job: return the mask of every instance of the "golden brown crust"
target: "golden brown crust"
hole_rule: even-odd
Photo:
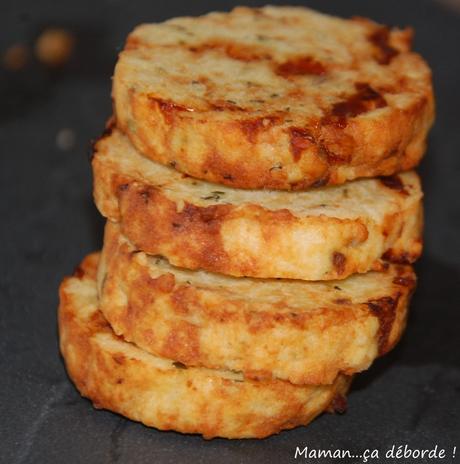
[[[430,69],[419,55],[410,51],[411,30],[390,29],[361,18],[345,20],[320,14],[304,8],[267,7],[255,9],[238,8],[230,13],[216,13],[196,18],[177,18],[161,24],[142,25],[131,33],[115,69],[113,88],[113,96],[118,124],[142,153],[161,163],[174,165],[178,170],[198,178],[238,188],[303,189],[313,186],[342,183],[356,178],[388,175],[415,167],[424,153],[427,133],[433,122],[434,106]]]
[[[414,172],[403,173],[391,179],[364,179],[340,186],[317,189],[307,192],[253,191],[233,189],[190,178],[140,156],[124,136],[118,130],[96,143],[96,153],[93,161],[95,201],[102,214],[113,221],[120,221],[125,235],[140,249],[148,253],[165,255],[172,264],[191,269],[202,269],[237,276],[293,278],[308,280],[342,279],[351,274],[381,268],[380,258],[385,252],[390,260],[412,262],[421,254],[422,210],[420,180]]]
[[[77,277],[65,278],[60,288],[59,326],[61,350],[69,375],[82,395],[91,399],[96,407],[108,409],[162,430],[175,430],[185,433],[198,433],[207,438],[220,436],[230,438],[261,438],[300,425],[305,425],[329,406],[334,398],[346,394],[351,378],[341,376],[330,386],[297,386],[278,380],[261,382],[244,380],[240,374],[229,372],[196,368],[189,368],[149,354],[115,336],[97,307],[97,295],[94,275],[99,255],[93,255],[85,259],[81,267],[83,272]]]
[[[164,260],[151,257],[137,250],[121,235],[119,226],[108,221],[98,276],[101,310],[117,334],[147,351],[189,365],[240,371],[248,378],[266,379],[279,378],[298,384],[331,384],[339,373],[352,374],[367,368],[377,356],[387,352],[396,344],[405,328],[410,296],[415,285],[415,274],[410,266],[391,265],[384,271],[354,276],[338,282],[313,282],[268,280],[226,277],[199,271],[187,271],[172,267]]]

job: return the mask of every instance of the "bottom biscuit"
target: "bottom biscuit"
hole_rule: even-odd
[[[298,386],[282,380],[261,381],[245,380],[240,373],[202,368],[188,368],[182,364],[154,356],[116,336],[98,309],[96,285],[96,271],[99,254],[92,254],[85,258],[73,277],[66,278],[61,285],[59,315],[60,347],[69,375],[82,395],[93,401],[95,407],[108,409],[158,429],[201,434],[206,438],[220,437],[233,438],[262,438],[299,425],[305,425],[326,409],[334,409],[334,399],[339,398],[341,403],[351,381],[350,377],[340,375],[332,385],[310,386]]]

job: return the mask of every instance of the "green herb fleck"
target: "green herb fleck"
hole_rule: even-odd
[[[128,126],[129,131],[135,133],[137,129],[136,123],[132,120],[128,120],[127,124]]]
[[[271,172],[272,171],[279,170],[283,169],[283,167],[281,163],[279,163],[275,164],[275,165],[271,167],[269,171]]]
[[[213,200],[218,201],[221,197],[221,196],[225,194],[225,192],[219,191],[213,191],[209,196],[201,197],[201,199],[206,200]]]
[[[177,362],[173,362],[174,367],[176,367],[178,369],[187,369],[187,366],[184,364],[180,362],[176,361]]]

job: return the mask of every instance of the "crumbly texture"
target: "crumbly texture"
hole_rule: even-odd
[[[192,368],[150,354],[116,336],[98,309],[95,275],[99,256],[95,254],[87,257],[73,276],[65,279],[60,288],[59,326],[60,346],[69,375],[82,395],[93,401],[95,407],[108,409],[145,424],[159,429],[201,434],[206,438],[218,437],[237,438],[261,438],[300,425],[305,425],[324,410],[333,408],[340,409],[351,379],[345,376],[338,377],[334,384],[326,386],[297,386],[278,380],[261,382],[244,380],[241,374],[226,371]]]
[[[303,189],[313,186],[342,183],[355,178],[388,175],[415,167],[424,153],[427,133],[433,121],[434,107],[430,69],[419,55],[411,51],[412,30],[391,29],[363,18],[339,19],[304,8],[270,6],[262,8],[237,8],[229,13],[213,13],[200,17],[175,18],[160,24],[143,24],[130,34],[115,69],[112,94],[118,124],[141,152],[160,163],[173,165],[179,170],[195,177],[239,188]]]
[[[257,379],[281,378],[297,384],[332,384],[340,373],[352,374],[367,369],[376,357],[389,351],[398,341],[405,328],[410,297],[415,285],[415,275],[411,266],[391,265],[384,271],[352,276],[339,282],[311,282],[270,279],[235,278],[201,271],[188,271],[172,267],[166,260],[149,256],[133,247],[120,233],[119,225],[107,222],[103,250],[98,273],[98,282],[101,310],[115,332],[147,351],[185,364],[243,372],[246,378]]]
[[[195,179],[141,156],[119,131],[115,130],[97,143],[93,162],[95,202],[102,214],[113,221],[119,221],[126,236],[140,249],[148,253],[166,256],[173,265],[191,269],[203,269],[235,276],[291,278],[309,280],[343,279],[352,274],[381,268],[381,257],[398,262],[412,263],[420,254],[422,247],[422,195],[419,178],[413,171],[382,179],[364,179],[333,187],[325,187],[305,192],[235,189]]]

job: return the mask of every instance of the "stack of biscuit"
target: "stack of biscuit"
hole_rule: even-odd
[[[421,57],[410,50],[411,30],[390,29],[363,18],[339,19],[302,8],[266,7],[254,9],[246,8],[194,18],[176,18],[160,24],[141,25],[130,34],[116,66],[113,81],[114,115],[103,137],[96,143],[93,163],[95,204],[107,221],[102,252],[88,256],[73,275],[61,284],[59,320],[61,349],[69,374],[80,392],[96,405],[160,429],[232,438],[264,437],[308,422],[323,411],[344,411],[345,395],[353,377],[395,346],[405,328],[410,297],[417,280],[411,265],[422,251],[422,192],[418,175],[412,170],[422,158],[434,112],[430,70]]]

